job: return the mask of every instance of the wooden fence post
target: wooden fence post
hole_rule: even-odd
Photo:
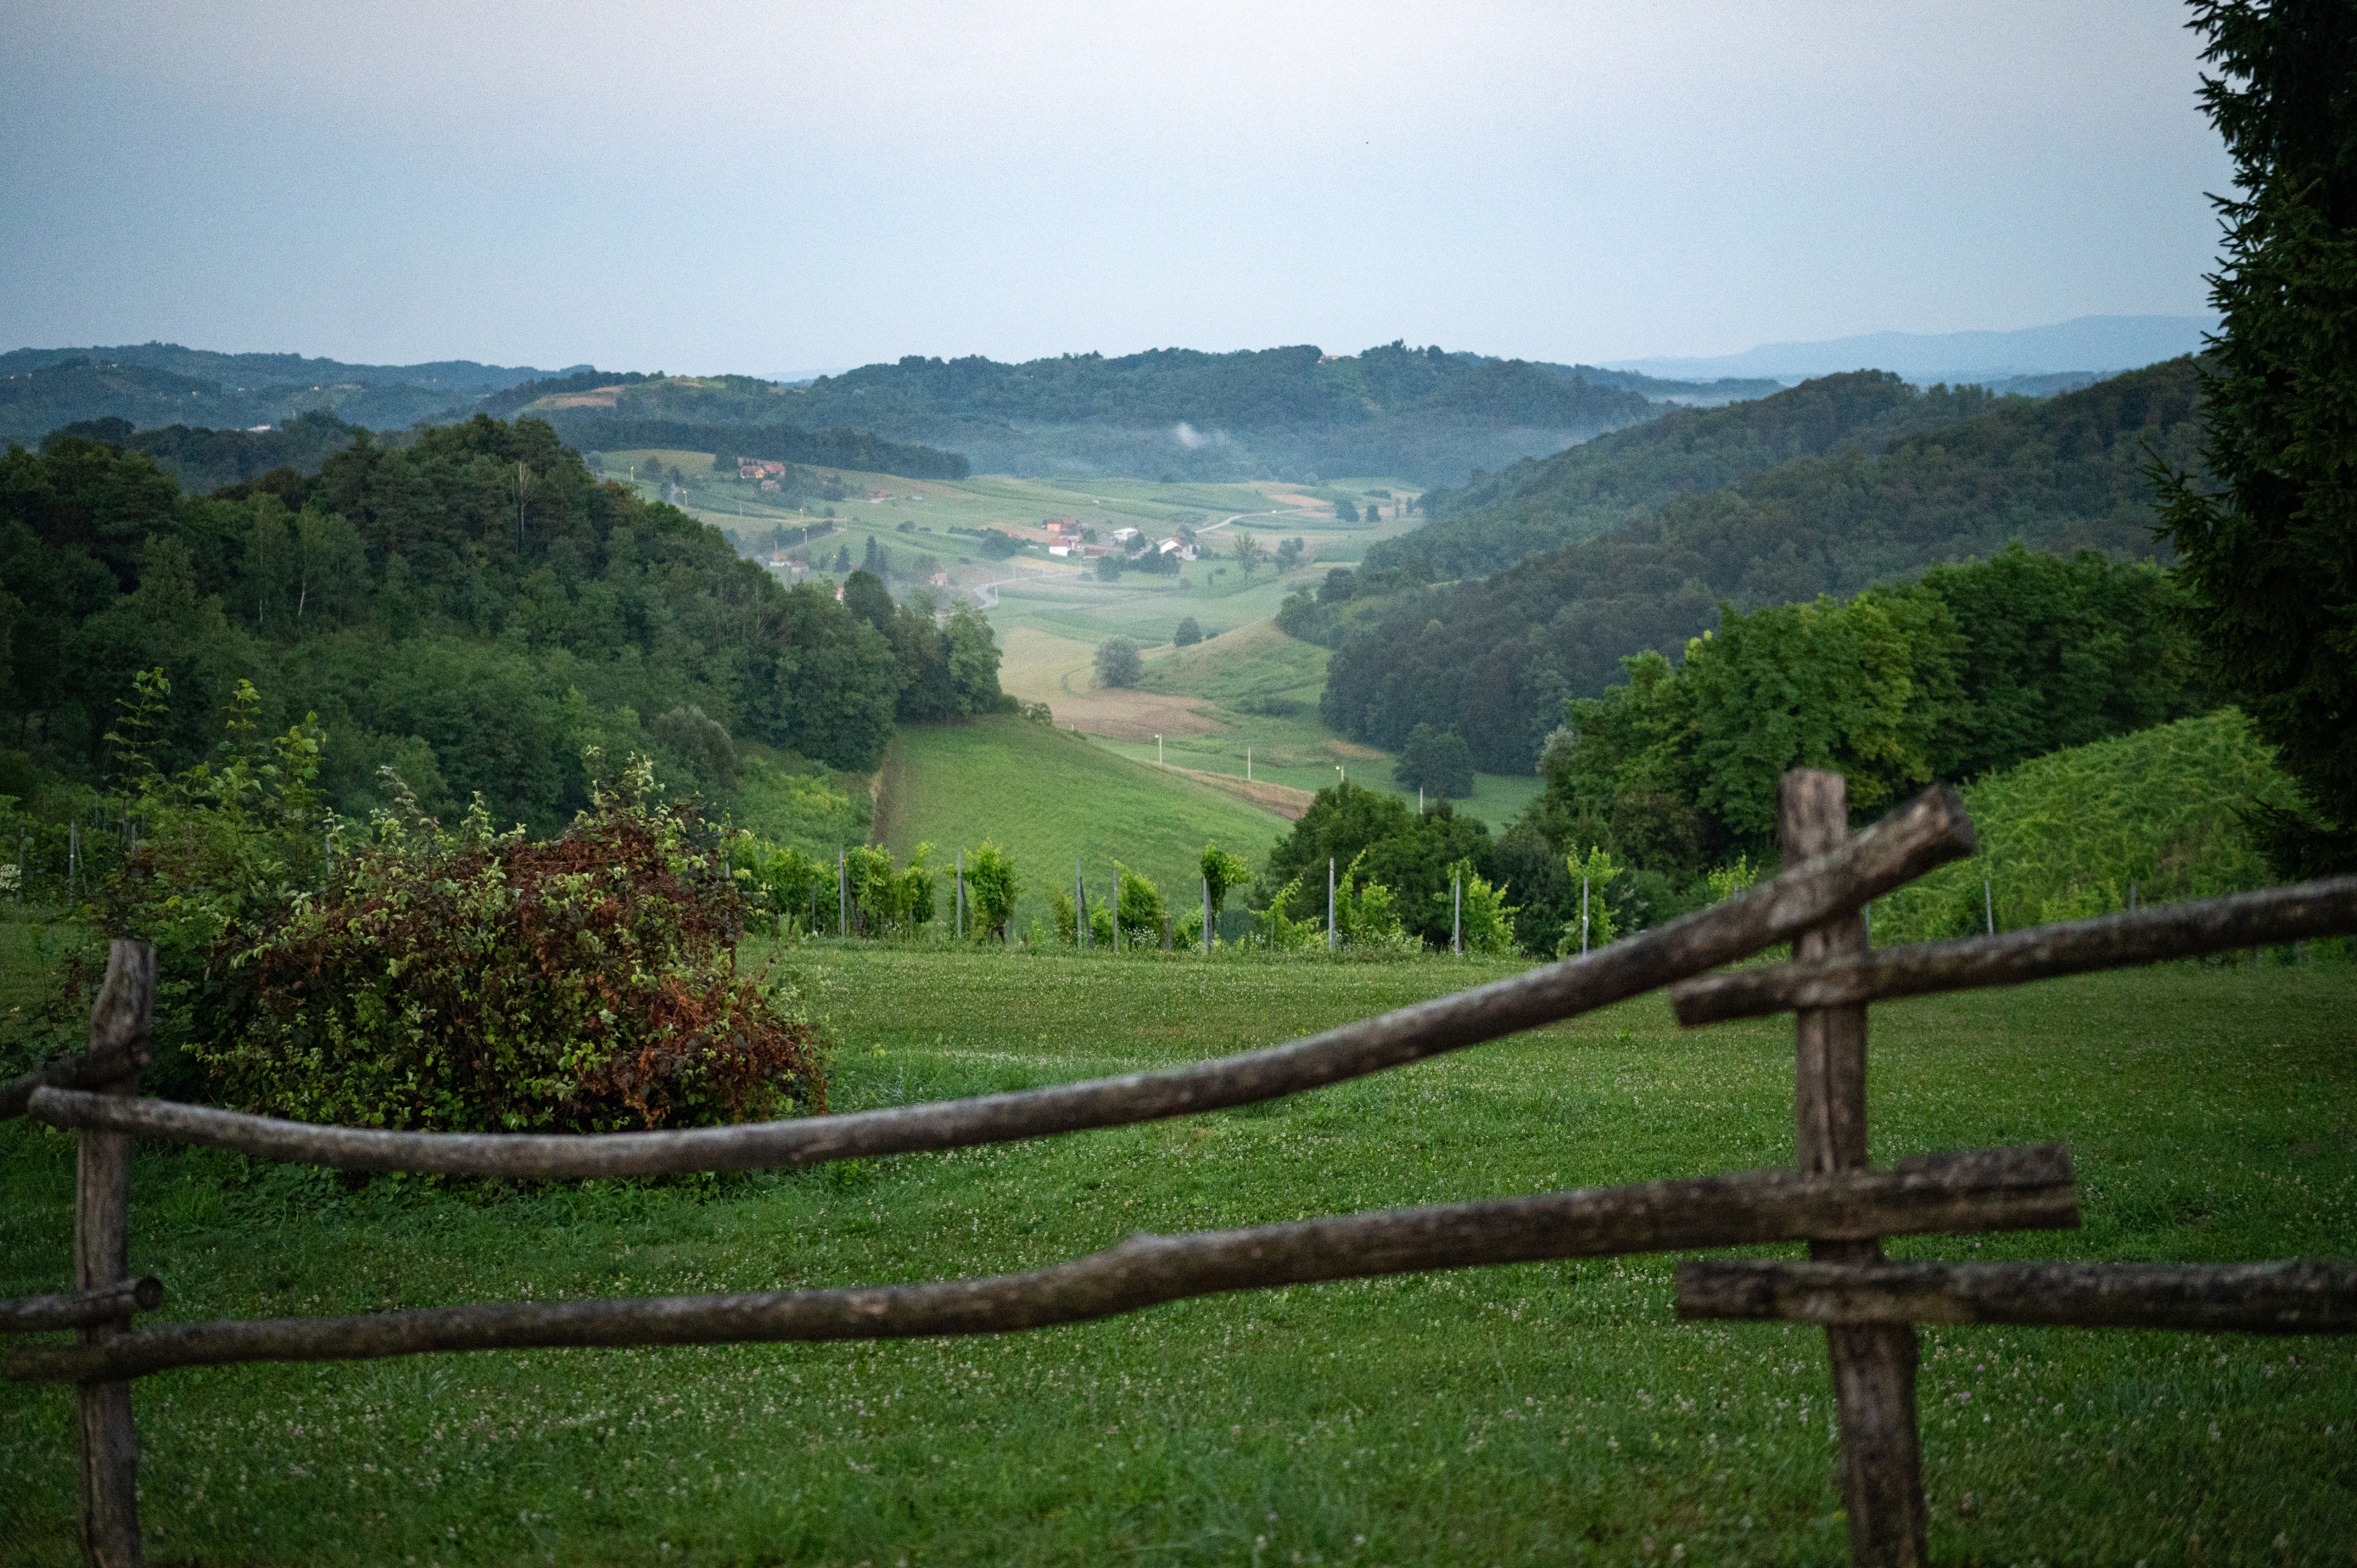
[[[1919,1568],[1927,1562],[1927,1518],[1922,1491],[1916,1401],[1917,1337],[1912,1325],[1841,1325],[1827,1328],[1840,1431],[1840,1465],[1853,1562],[1861,1568]],[[1859,1005],[1797,1012],[1797,1126],[1800,1168],[1813,1173],[1865,1167],[1868,1154],[1866,1119],[1867,1007]],[[1846,781],[1838,773],[1795,769],[1784,775],[1780,789],[1781,842],[1786,867],[1838,847],[1847,836]],[[1794,957],[1804,960],[1862,953],[1867,946],[1863,918],[1853,912],[1806,931],[1794,943]],[[1879,1261],[1879,1242],[1811,1241],[1812,1258],[1852,1262]]]
[[[86,1384],[78,1387],[83,1556],[91,1568],[140,1568],[144,1562],[136,1500],[137,1454],[129,1381]],[[77,1289],[91,1291],[128,1280],[127,1211],[132,1136],[125,1133],[85,1131],[78,1134],[75,1255]],[[118,940],[111,945],[108,969],[90,1022],[91,1048],[121,1049],[146,1036],[151,1023],[155,982],[155,950],[146,943]],[[121,1325],[106,1324],[81,1328],[78,1335],[84,1344],[102,1343],[120,1331]],[[135,1086],[136,1069],[101,1087],[106,1091],[126,1093]]]

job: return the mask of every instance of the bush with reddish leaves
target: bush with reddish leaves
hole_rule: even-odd
[[[640,761],[554,842],[493,832],[480,807],[452,831],[405,807],[378,815],[371,843],[343,855],[327,889],[305,899],[235,961],[245,983],[236,1028],[196,1048],[225,1101],[256,1112],[314,1122],[418,1130],[603,1132],[763,1119],[825,1109],[823,1039],[786,986],[738,974],[734,964],[737,891],[713,854],[695,848],[693,819],[660,802],[650,767]]]

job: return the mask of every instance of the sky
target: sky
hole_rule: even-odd
[[[1341,353],[1395,339],[1561,362],[1714,353],[1865,332],[2016,328],[2089,314],[2203,314],[2229,165],[2196,104],[2200,49],[2181,6],[2153,0],[1484,4],[905,5],[309,0],[0,0],[0,348],[162,341],[387,363],[460,357],[506,364],[765,373],[842,367],[914,353],[996,357],[1314,343]]]

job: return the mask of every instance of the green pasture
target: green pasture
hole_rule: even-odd
[[[934,865],[946,873],[957,849],[971,851],[988,839],[1014,855],[1022,889],[1012,929],[1022,934],[1036,918],[1053,926],[1047,899],[1053,889],[1069,889],[1077,855],[1094,897],[1111,888],[1116,859],[1156,881],[1175,914],[1200,900],[1200,853],[1208,840],[1258,864],[1288,825],[1281,817],[1218,789],[1115,756],[1086,738],[1026,720],[996,716],[963,724],[900,727],[887,756],[877,800],[879,841],[904,858],[921,842],[935,845]]]
[[[1838,1563],[1846,1561],[1823,1334],[1803,1326],[1677,1324],[1666,1257],[1460,1271],[1189,1302],[1110,1321],[1003,1337],[877,1344],[512,1353],[177,1371],[135,1385],[149,1557],[156,1564],[1196,1564]],[[1775,1165],[1792,1155],[1790,1022],[1679,1034],[1657,996],[1535,1034],[1267,1107],[997,1148],[718,1182],[500,1194],[330,1176],[144,1147],[134,1169],[132,1264],[167,1282],[166,1320],[909,1280],[1035,1268],[1132,1235]],[[2054,1138],[2073,1146],[2085,1204],[2082,1232],[1897,1241],[1902,1257],[2222,1260],[2350,1256],[2357,1231],[2357,967],[2175,967],[1878,1007],[1871,1090],[1877,1156]],[[2357,1343],[2119,1332],[1928,1329],[1920,1383],[1933,1555],[1942,1563],[2341,1563],[2357,1533]],[[819,946],[778,954],[838,1038],[836,1104],[850,1109],[1163,1066],[1279,1040],[1502,972],[1440,959],[1383,964]],[[28,1564],[78,1562],[71,1392],[0,1384],[0,1558]],[[0,1291],[59,1289],[70,1251],[71,1144],[21,1122],[0,1126]]]

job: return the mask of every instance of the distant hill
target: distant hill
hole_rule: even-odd
[[[2116,557],[2153,556],[2149,488],[2142,470],[2154,456],[2191,468],[2201,448],[2194,363],[2188,358],[2163,363],[2047,401],[2003,400],[1976,418],[1892,442],[1878,457],[1857,449],[1791,460],[1729,485],[1673,499],[1620,529],[1534,557],[1492,577],[1449,589],[1392,583],[1389,597],[1346,602],[1321,710],[1333,727],[1367,743],[1395,749],[1417,722],[1459,729],[1485,770],[1527,770],[1570,695],[1594,696],[1620,677],[1620,659],[1649,648],[1671,654],[1711,625],[1722,602],[1746,607],[1854,591],[1938,563],[1989,554],[2014,539],[2040,550],[2095,549]],[[1283,614],[1279,625],[1316,624],[1318,617]]]
[[[153,342],[145,345],[73,349],[20,349],[0,355],[0,442],[32,442],[62,425],[116,417],[139,429],[161,429],[176,424],[234,431],[319,411],[368,428],[405,428],[422,420],[463,417],[483,395],[554,372],[454,360],[407,366],[358,365],[291,354],[227,354]]]
[[[1771,396],[1707,410],[1678,410],[1644,424],[1608,435],[1543,459],[1524,461],[1458,489],[1427,492],[1421,507],[1434,520],[1414,533],[1376,543],[1366,554],[1370,569],[1410,567],[1424,578],[1447,579],[1486,575],[1534,554],[1624,526],[1676,496],[1717,489],[1791,459],[1848,451],[1880,453],[1893,439],[1949,425],[1988,411],[1995,400],[1979,389],[1922,392],[1889,372],[1859,371],[1812,381]]]
[[[137,431],[129,421],[114,417],[78,422],[49,433],[40,444],[44,452],[59,441],[79,438],[145,453],[178,479],[183,490],[195,496],[258,479],[277,469],[288,469],[303,478],[317,474],[328,459],[364,432],[316,410],[262,431],[225,430],[176,424],[158,429]]]
[[[1743,353],[1710,358],[1661,358],[1616,361],[1614,368],[1675,378],[1766,377],[1791,379],[1866,368],[1887,370],[1919,383],[2001,381],[2013,376],[2120,370],[2200,351],[2210,318],[2169,316],[2089,316],[2052,325],[2007,331],[1972,331],[1940,334],[1880,332],[1823,341],[1763,345]]]
[[[576,376],[524,403],[510,392],[491,410],[552,418],[576,443],[597,446],[597,421],[670,420],[703,426],[789,424],[806,430],[860,429],[887,441],[963,452],[975,470],[1033,476],[1097,473],[1193,480],[1380,474],[1420,484],[1460,483],[1477,468],[1496,467],[1657,416],[1663,407],[1641,392],[1533,364],[1394,344],[1351,356],[1330,356],[1310,346],[1222,354],[1172,349],[1111,359],[1089,353],[1010,365],[977,357],[950,360],[914,356],[788,387],[747,377],[612,379],[599,386]]]

